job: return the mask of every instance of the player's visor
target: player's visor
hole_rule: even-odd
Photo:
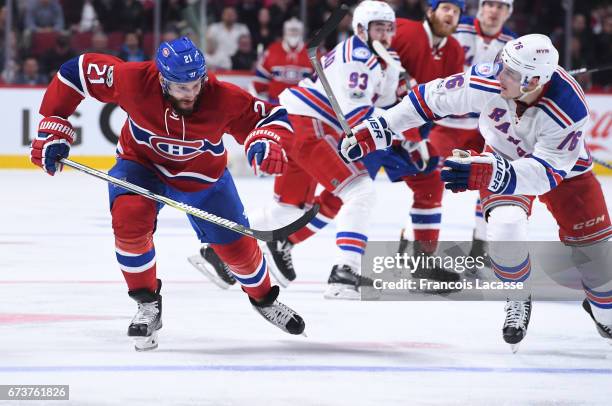
[[[386,34],[391,36],[395,34],[396,28],[395,23],[388,21],[372,21],[369,26],[370,34],[374,34],[381,35]]]
[[[502,75],[508,79],[520,84],[522,75],[517,71],[509,67],[503,61],[502,54],[503,50],[497,53],[494,63],[495,71],[495,77],[499,80]]]

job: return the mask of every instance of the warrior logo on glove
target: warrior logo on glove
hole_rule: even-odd
[[[70,148],[76,137],[76,133],[69,121],[61,117],[53,116],[42,119],[39,125],[37,137],[32,141],[30,157],[32,163],[42,168],[47,173],[52,176],[58,171],[62,171],[63,165],[58,161],[62,158],[67,158],[69,154]]]

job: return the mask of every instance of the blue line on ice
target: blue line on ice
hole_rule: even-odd
[[[140,365],[136,366],[124,365],[76,365],[74,366],[8,366],[0,367],[0,373],[41,372],[128,372],[139,371],[143,372],[184,371],[198,371],[207,372],[220,371],[243,372],[335,372],[400,373],[424,372],[437,373],[451,372],[460,373],[528,373],[551,374],[612,375],[612,368],[542,368],[464,367],[450,367],[390,366],[311,365]]]

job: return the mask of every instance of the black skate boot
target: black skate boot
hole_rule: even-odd
[[[479,239],[474,236],[473,237],[472,245],[468,257],[473,258],[474,263],[478,263],[483,262],[484,266],[490,268],[490,258],[487,252],[488,246],[487,241]],[[481,268],[474,267],[469,270],[470,274],[476,275]],[[478,257],[481,257],[479,262]]]
[[[596,320],[592,312],[591,306],[588,300],[584,299],[582,306],[585,311],[589,314],[595,323],[598,332],[608,343],[608,344],[612,345],[612,326],[608,326],[601,323]]]
[[[296,335],[303,334],[305,327],[305,321],[295,311],[277,300],[280,290],[278,286],[273,286],[265,298],[260,303],[249,297],[249,299],[254,309],[268,321],[282,330],[290,334]]]
[[[531,296],[526,300],[513,300],[507,299],[505,308],[506,316],[502,331],[504,341],[511,345],[512,352],[515,353],[518,351],[519,345],[524,338],[526,336],[532,307]]]
[[[269,270],[282,287],[287,287],[291,281],[295,280],[296,274],[293,265],[291,251],[294,245],[288,240],[283,240],[281,241],[276,241],[266,242],[263,247],[268,259]]]
[[[128,328],[128,336],[134,337],[135,349],[138,351],[143,351],[152,350],[158,347],[157,333],[162,327],[162,297],[160,294],[162,283],[160,279],[157,279],[158,287],[156,291],[152,292],[147,289],[141,289],[128,292],[129,296],[138,303],[138,310],[131,322]]]
[[[229,268],[218,256],[212,248],[208,244],[204,244],[200,250],[200,255],[195,255],[188,258],[188,261],[197,269],[219,287],[223,289],[227,289],[236,283],[236,280]]]
[[[348,265],[334,265],[328,279],[328,287],[323,296],[327,299],[336,299],[359,300],[361,297],[361,288],[373,287],[373,280],[369,278],[362,276],[355,271]]]

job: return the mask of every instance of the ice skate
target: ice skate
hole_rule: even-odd
[[[227,289],[236,283],[236,280],[229,268],[217,255],[213,249],[208,244],[204,244],[200,250],[200,254],[189,257],[188,260],[192,265],[219,287],[223,289]]]
[[[592,311],[590,302],[586,299],[584,299],[582,305],[583,309],[590,315],[594,322],[596,326],[598,332],[608,343],[608,344],[612,345],[612,326],[602,324],[596,320],[594,316]]]
[[[369,278],[361,276],[348,265],[334,265],[328,279],[328,287],[323,296],[327,299],[335,299],[358,300],[361,298],[361,287],[373,287],[373,281]]]
[[[526,300],[513,300],[507,299],[505,308],[506,314],[504,325],[502,330],[503,334],[503,338],[505,342],[511,345],[511,349],[514,354],[518,351],[520,343],[526,335],[530,318],[532,304],[531,303],[531,296]]]
[[[281,241],[274,241],[263,243],[263,250],[267,257],[270,272],[283,288],[287,287],[291,281],[295,280],[296,274],[293,265],[291,251],[294,245],[288,240]]]
[[[278,286],[272,286],[268,294],[259,303],[249,296],[249,299],[254,309],[273,325],[290,334],[296,335],[303,334],[305,327],[304,319],[293,310],[284,304],[277,300],[280,290]]]
[[[131,322],[128,328],[128,335],[134,339],[135,349],[139,351],[155,350],[158,346],[158,341],[157,337],[158,331],[162,326],[162,297],[160,294],[162,283],[158,278],[158,287],[156,292],[152,292],[147,289],[141,289],[128,292],[129,296],[138,303],[138,310]]]

